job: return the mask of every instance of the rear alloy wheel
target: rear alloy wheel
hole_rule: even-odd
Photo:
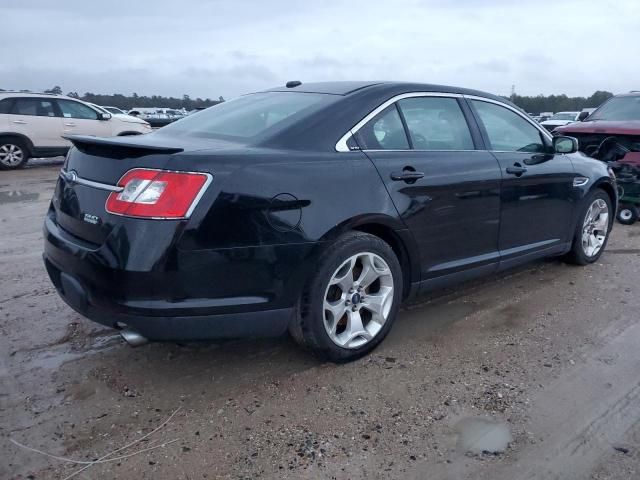
[[[578,222],[571,251],[569,257],[572,262],[580,265],[584,265],[595,262],[603,252],[606,245],[612,224],[611,205],[611,201],[608,195],[602,190],[594,190],[585,200],[586,207]]]
[[[319,258],[316,269],[306,286],[300,300],[298,314],[290,326],[291,335],[301,344],[309,348],[322,359],[338,362],[345,362],[357,359],[375,348],[385,337],[393,324],[402,298],[403,284],[402,272],[398,259],[389,245],[378,237],[363,232],[350,232],[337,239]]]
[[[0,169],[7,170],[20,168],[25,165],[29,157],[29,155],[26,149],[22,143],[16,140],[11,139],[9,140],[0,140]]]
[[[628,204],[624,204],[619,207],[617,214],[617,219],[619,223],[626,225],[632,225],[638,220],[639,214],[638,208],[636,206]]]
[[[363,252],[350,257],[334,273],[325,292],[324,307],[324,325],[329,338],[340,347],[352,349],[361,347],[373,339],[382,329],[389,316],[393,302],[394,284],[390,268],[380,256],[370,252]]]

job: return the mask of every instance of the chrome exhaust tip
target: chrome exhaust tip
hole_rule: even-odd
[[[148,339],[137,332],[129,329],[120,330],[120,334],[122,337],[130,346],[135,347],[143,345],[148,343]]]

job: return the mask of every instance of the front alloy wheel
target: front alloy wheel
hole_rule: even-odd
[[[582,246],[584,253],[587,257],[595,257],[601,250],[605,242],[609,228],[609,211],[607,203],[602,198],[596,198],[591,204],[584,219],[582,233]]]
[[[394,285],[392,273],[387,263],[380,256],[370,252],[362,252],[348,258],[334,273],[325,292],[323,308],[324,326],[329,337],[339,347],[352,349],[361,347],[370,341],[381,331],[390,313],[394,298]]]

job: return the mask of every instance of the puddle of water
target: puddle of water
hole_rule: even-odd
[[[48,370],[56,370],[68,362],[75,361],[106,350],[117,347],[120,343],[120,339],[119,335],[111,335],[107,336],[98,336],[93,339],[90,346],[85,350],[75,352],[67,350],[66,344],[57,347],[48,348],[34,354],[29,360],[27,364],[29,368],[36,368]]]
[[[18,190],[11,191],[0,192],[0,204],[24,202],[34,201],[38,199],[40,195],[39,193],[31,193]]]
[[[455,428],[458,434],[457,447],[462,452],[468,452],[476,454],[489,453],[495,454],[504,452],[513,438],[509,427],[505,423],[490,418],[482,417],[466,417],[456,423]]]

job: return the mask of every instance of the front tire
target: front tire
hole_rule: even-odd
[[[319,258],[318,267],[308,282],[301,296],[297,315],[290,327],[291,334],[300,344],[310,349],[321,359],[341,363],[354,360],[372,351],[387,335],[396,317],[402,299],[403,283],[402,271],[398,259],[389,245],[378,237],[360,232],[351,232],[340,237]]]
[[[619,208],[616,217],[619,223],[626,225],[631,225],[635,223],[638,219],[640,214],[639,209],[635,205],[629,204],[623,204],[619,206]]]
[[[578,220],[573,240],[572,248],[567,257],[570,262],[579,265],[586,265],[596,262],[602,254],[607,244],[613,221],[612,203],[610,198],[602,189],[596,189],[587,195],[583,204],[583,208]]]
[[[0,138],[0,170],[12,170],[21,168],[25,166],[30,156],[28,148],[25,142],[17,138],[8,137],[4,138]]]

